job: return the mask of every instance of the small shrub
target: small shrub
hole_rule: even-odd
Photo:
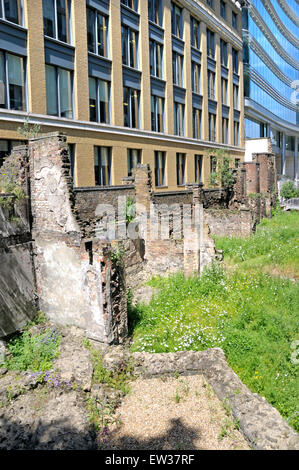
[[[21,336],[17,337],[8,343],[8,349],[10,353],[10,357],[6,361],[5,366],[10,370],[16,370],[23,371],[27,370],[34,371],[41,371],[43,372],[51,369],[53,360],[58,356],[58,348],[60,341],[60,335],[54,327],[39,334],[31,335],[30,331],[26,330]]]
[[[283,199],[287,199],[298,198],[299,196],[299,189],[295,188],[294,183],[291,181],[287,181],[289,182],[284,183],[281,188],[280,191],[280,195]]]

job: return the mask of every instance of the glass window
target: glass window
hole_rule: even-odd
[[[198,108],[193,108],[193,138],[196,139],[201,139],[201,110],[197,109]]]
[[[221,39],[220,42],[221,60],[221,65],[227,67],[228,61],[228,47],[226,42]]]
[[[121,26],[122,42],[122,63],[133,68],[138,68],[138,32],[136,32],[129,27],[124,25]]]
[[[195,93],[200,94],[201,89],[200,84],[200,65],[194,62],[192,62],[192,91]]]
[[[234,109],[239,109],[239,86],[234,84],[233,87],[233,103]]]
[[[175,135],[184,136],[184,104],[174,102],[174,133]]]
[[[173,83],[178,86],[183,87],[184,86],[183,79],[183,56],[174,51],[173,52]]]
[[[213,0],[207,0],[207,3],[212,9],[214,5],[213,4]]]
[[[238,51],[236,51],[233,47],[232,52],[233,68],[233,72],[237,74],[239,73],[239,64],[238,55]]]
[[[45,35],[64,42],[69,43],[71,42],[70,37],[70,4],[69,0],[43,0],[43,11],[44,33]]]
[[[223,19],[226,19],[226,3],[222,0],[220,2],[220,13]]]
[[[14,147],[21,145],[25,145],[27,143],[26,142],[19,140],[21,141],[13,140],[7,140],[1,139],[0,142],[0,167],[2,166],[4,162],[6,157],[9,156]]]
[[[209,141],[216,141],[216,115],[212,113],[209,113]]]
[[[216,98],[215,81],[215,73],[209,70],[208,71],[208,95],[209,99],[215,100]]]
[[[162,18],[161,1],[159,0],[148,0],[148,14],[149,20],[161,26],[162,24]]]
[[[236,30],[237,28],[237,15],[233,10],[232,12],[232,25]]]
[[[178,153],[176,154],[177,170],[177,185],[180,186],[185,184],[185,171],[186,159],[186,155],[182,153]]]
[[[157,151],[155,151],[155,184],[157,187],[160,186],[164,186],[166,185],[165,176],[165,162],[166,158],[165,156],[165,152]]]
[[[111,147],[104,147],[94,146],[94,163],[95,181],[95,185],[100,186],[106,186],[112,184],[111,177]]]
[[[151,97],[151,113],[152,131],[157,132],[164,132],[164,99],[160,97],[153,95]]]
[[[215,36],[214,32],[213,32],[208,29],[207,30],[207,53],[208,57],[215,58]]]
[[[224,78],[221,78],[221,82],[222,96],[222,104],[227,105],[228,105],[228,80]]]
[[[183,33],[182,14],[182,10],[179,6],[174,3],[172,3],[172,34],[182,39]]]
[[[139,101],[140,91],[131,88],[124,87],[123,92],[123,96],[124,118],[124,127],[139,128]]]
[[[195,182],[198,183],[202,183],[202,172],[203,156],[201,155],[195,155]]]
[[[198,20],[197,20],[191,16],[191,45],[197,49],[199,50],[200,48],[200,24]]]
[[[23,58],[0,50],[0,107],[15,110],[26,110],[25,89],[25,66]]]
[[[234,145],[237,146],[239,145],[239,122],[235,121],[234,122]]]
[[[72,72],[62,68],[54,66],[46,65],[46,84],[47,106],[47,114],[68,118],[73,118],[73,111]]]
[[[217,169],[217,160],[215,156],[211,156],[210,159],[210,170],[211,182],[212,184],[216,184],[216,174],[215,176]]]
[[[90,77],[89,80],[89,86],[90,108],[90,120],[96,122],[106,123],[106,124],[110,122],[110,83],[106,81]]]
[[[161,78],[163,77],[163,45],[153,40],[150,40],[150,73],[151,75],[156,77]]]
[[[227,144],[229,143],[229,122],[228,118],[223,118],[222,121],[222,143]]]
[[[293,136],[286,136],[286,147],[285,145],[286,150],[294,152],[295,150],[295,137]]]
[[[100,13],[87,7],[87,34],[88,50],[96,54],[104,57],[108,57],[108,18]]]
[[[14,23],[19,25],[23,25],[23,0],[2,0],[0,4],[0,17],[6,20]]]
[[[133,174],[133,169],[137,167],[138,164],[141,164],[141,150],[139,149],[128,149],[127,154],[128,174],[128,176],[132,176]]]
[[[138,0],[121,0],[121,3],[126,6],[132,9],[133,10],[138,11]]]

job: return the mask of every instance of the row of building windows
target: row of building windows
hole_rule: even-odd
[[[272,128],[269,128],[266,123],[259,121],[259,122],[252,119],[246,118],[245,121],[245,137],[251,139],[263,138],[270,137],[273,146],[283,149],[283,134],[282,132]],[[287,135],[285,137],[285,150],[295,152],[295,140],[296,140],[295,136]],[[298,150],[299,148],[299,139],[298,141]]]
[[[95,183],[98,186],[107,186],[112,185],[112,147],[94,146],[94,161]],[[154,151],[154,164],[155,186],[158,187],[164,187],[167,185],[166,176],[166,151]],[[176,169],[177,185],[182,186],[186,184],[186,153],[176,153]],[[142,151],[139,149],[127,149],[127,160],[128,176],[132,176],[135,167],[142,162]],[[203,155],[196,155],[194,157],[194,182],[198,183],[202,183],[203,175]],[[215,173],[217,164],[215,156],[210,156],[210,173]],[[239,165],[240,159],[235,159],[235,166]]]

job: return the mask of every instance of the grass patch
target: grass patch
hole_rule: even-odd
[[[149,305],[139,305],[135,308],[137,312],[134,322],[132,350],[156,353],[189,350],[204,350],[211,347],[221,347],[225,352],[229,364],[242,380],[252,391],[264,396],[288,421],[299,432],[299,367],[291,361],[292,342],[299,339],[299,283],[264,273],[263,269],[271,263],[275,264],[284,256],[284,270],[292,260],[294,271],[298,274],[299,260],[297,243],[298,239],[299,214],[291,213],[282,213],[276,215],[273,219],[264,221],[258,229],[256,236],[246,240],[233,239],[218,241],[218,247],[224,250],[225,257],[229,257],[231,263],[236,263],[233,270],[225,272],[218,264],[205,271],[201,278],[195,276],[186,280],[182,273],[166,278],[154,278],[151,282],[152,286],[159,288],[158,294],[152,299]],[[252,263],[250,270],[247,263]]]
[[[10,355],[5,362],[5,367],[10,370],[24,371],[29,370],[35,372],[39,371],[44,372],[51,369],[53,360],[58,356],[58,349],[60,341],[60,335],[55,328],[49,328],[42,332],[35,334],[31,334],[30,330],[26,330],[23,334],[11,340],[7,345]]]
[[[280,275],[288,277],[299,278],[299,212],[293,211],[287,212],[277,211],[274,217],[270,220],[264,219],[257,228],[256,234],[246,239],[222,237],[215,237],[216,247],[223,250],[225,258],[228,262],[236,264],[243,269],[262,269],[266,272]]]

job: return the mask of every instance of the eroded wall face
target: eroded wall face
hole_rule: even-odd
[[[36,311],[36,301],[35,278],[33,266],[33,250],[29,226],[27,200],[23,199],[20,203],[8,196],[1,194],[2,205],[0,205],[0,339],[12,334],[24,327],[26,323],[34,318]],[[15,158],[14,154],[9,158]]]
[[[115,291],[111,290],[111,277],[113,273],[113,266],[110,259],[109,247],[95,238],[91,239],[84,239],[81,225],[76,218],[74,211],[74,198],[70,173],[70,165],[66,137],[59,135],[48,135],[30,140],[29,151],[31,191],[31,202],[33,221],[32,233],[35,241],[35,259],[36,277],[40,308],[55,322],[66,325],[75,325],[84,329],[89,337],[102,342],[109,343],[120,340],[125,328],[125,321],[120,321],[119,317],[125,315],[123,302],[117,300]],[[122,333],[115,327],[114,318],[114,311],[117,317],[116,323],[121,325]]]

